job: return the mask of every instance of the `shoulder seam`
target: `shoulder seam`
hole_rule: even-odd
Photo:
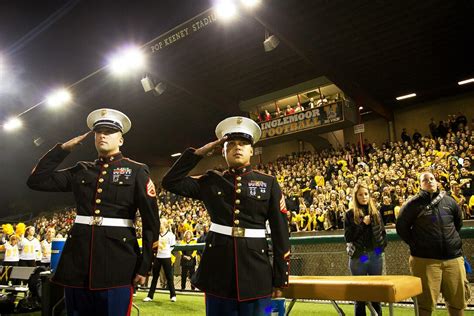
[[[221,172],[217,170],[211,169],[207,170],[204,174],[200,175],[202,176],[210,173],[215,174],[219,176],[223,176],[224,174],[224,172]]]
[[[130,162],[134,163],[138,165],[145,166],[146,164],[138,162],[129,158],[125,158],[127,157],[121,159],[126,160]]]

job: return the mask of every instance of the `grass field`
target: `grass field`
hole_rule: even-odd
[[[148,315],[152,316],[157,315],[183,315],[200,316],[205,315],[204,302],[204,297],[201,295],[187,295],[178,293],[177,302],[170,302],[168,294],[155,293],[154,301],[145,303],[141,301],[147,294],[141,291],[134,299],[134,303],[140,308],[140,315]],[[325,316],[338,315],[331,304],[298,302],[294,306],[290,315],[295,316],[320,315]],[[393,313],[397,316],[410,316],[414,315],[413,309],[400,307],[396,307]],[[346,315],[353,315],[353,305],[340,304]],[[442,309],[436,311],[433,316],[443,316],[448,314],[446,310]],[[388,316],[388,307],[383,309],[383,314]],[[474,311],[469,311],[464,314],[474,316]],[[131,315],[137,315],[135,309]]]
[[[138,296],[134,297],[134,302],[140,309],[140,316],[173,316],[177,315],[196,316],[205,316],[204,296],[200,295],[180,294],[178,291],[177,302],[170,302],[169,298],[169,294],[156,293],[153,302],[143,302],[142,299],[146,296],[146,292],[138,292]],[[331,304],[323,303],[297,302],[294,306],[290,315],[295,316],[305,316],[312,315],[325,316],[338,315]],[[399,316],[411,316],[415,313],[412,308],[398,307],[394,307],[394,315]],[[348,304],[340,304],[346,315],[353,315],[353,306]],[[439,309],[433,313],[433,316],[443,316],[448,315],[446,309]],[[41,312],[26,314],[19,314],[26,316],[40,316]],[[383,307],[383,315],[389,315],[388,307]],[[474,316],[474,311],[466,311],[465,315]],[[136,309],[132,309],[132,316],[138,316]],[[369,311],[367,314],[370,315]]]

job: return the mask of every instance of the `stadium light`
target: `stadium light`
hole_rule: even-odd
[[[16,117],[15,117],[8,119],[3,126],[4,130],[9,132],[17,129],[21,128],[23,125],[22,121],[18,118]]]
[[[220,0],[215,4],[214,9],[216,15],[224,20],[229,20],[233,18],[237,15],[237,7],[233,1],[229,0]]]
[[[398,101],[414,97],[416,96],[416,93],[412,93],[410,94],[405,95],[397,97],[396,96],[396,100],[400,100]]]
[[[145,77],[141,79],[141,83],[144,90],[146,92],[152,91],[155,96],[159,96],[159,95],[163,94],[167,87],[165,83],[161,82],[155,85],[155,80],[154,82],[153,78],[148,75],[145,75]]]
[[[50,94],[47,98],[47,105],[52,108],[57,108],[71,101],[72,97],[70,93],[66,90],[64,89],[60,89]]]
[[[474,82],[474,78],[469,78],[471,79],[468,79],[461,81],[458,82],[458,85],[462,85],[470,83],[473,83]],[[0,66],[1,68],[1,63]],[[0,71],[1,73],[1,69]]]
[[[44,143],[44,139],[41,137],[37,137],[35,138],[34,138],[33,142],[35,146],[39,147],[40,146]]]
[[[275,35],[270,35],[268,31],[269,30],[265,30],[265,39],[263,43],[264,49],[265,52],[269,52],[273,50],[279,45],[280,41]]]
[[[139,48],[135,47],[129,47],[120,52],[113,56],[110,60],[109,66],[112,72],[117,75],[122,76],[120,75],[125,75],[133,71],[141,69],[145,66],[145,57],[143,53]]]
[[[161,82],[157,84],[154,89],[153,92],[156,96],[158,96],[162,94],[163,94],[167,87],[165,83]]]
[[[141,79],[141,83],[143,88],[145,92],[148,92],[154,89],[155,85],[153,80],[150,76],[146,75],[145,76],[145,77]]]

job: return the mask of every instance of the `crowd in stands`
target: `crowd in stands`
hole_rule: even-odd
[[[76,213],[75,208],[66,208],[66,209],[49,214],[45,215],[39,217],[35,220],[34,225],[39,236],[43,236],[46,232],[49,227],[54,227],[56,231],[56,237],[59,238],[66,236],[72,226],[73,225]]]
[[[259,166],[262,171],[276,176],[281,185],[286,198],[287,208],[291,211],[290,224],[291,231],[304,231],[342,228],[343,215],[350,207],[351,194],[356,183],[361,182],[368,183],[386,225],[395,223],[401,205],[419,191],[418,177],[421,171],[428,169],[432,171],[445,191],[452,195],[462,208],[465,218],[470,218],[473,206],[473,169],[471,161],[474,143],[472,129],[468,128],[466,116],[459,114],[439,124],[431,137],[423,137],[415,130],[413,140],[404,129],[402,136],[404,141],[383,143],[380,147],[374,143],[365,143],[362,155],[360,147],[348,144],[343,148],[327,150],[317,153],[301,153],[285,156],[272,163]]]
[[[341,94],[337,94],[330,96],[326,96],[322,94],[315,98],[311,97],[307,101],[303,102],[298,101],[295,105],[286,105],[285,109],[280,109],[279,105],[275,104],[275,110],[270,110],[266,109],[260,112],[256,112],[254,117],[252,117],[255,121],[260,122],[269,121],[273,119],[293,114],[307,110],[317,108],[322,106],[342,100]]]
[[[289,228],[290,232],[342,229],[344,213],[351,207],[351,197],[354,186],[359,182],[366,182],[370,188],[377,207],[380,211],[385,225],[393,225],[396,221],[401,205],[420,190],[418,178],[421,171],[428,169],[432,171],[441,185],[459,204],[463,211],[464,218],[468,219],[473,215],[474,191],[472,155],[474,151],[474,133],[465,116],[459,113],[436,125],[433,119],[430,125],[431,135],[422,136],[416,129],[411,135],[406,129],[402,130],[401,141],[379,144],[365,142],[363,148],[354,144],[346,144],[343,148],[323,150],[319,152],[303,152],[286,155],[273,162],[253,166],[258,170],[275,176],[280,184],[285,197],[289,220]],[[181,197],[161,189],[156,193],[161,216],[168,219],[171,229],[179,240],[183,239],[185,232],[190,231],[195,240],[207,232],[210,222],[204,205],[199,201]],[[58,236],[65,237],[73,223],[75,215],[74,209],[67,209],[45,216],[38,217],[34,223],[38,240],[43,240],[48,228],[54,227]],[[141,218],[137,217],[136,227],[141,228]]]

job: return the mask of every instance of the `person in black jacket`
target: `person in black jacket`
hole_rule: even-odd
[[[447,304],[450,315],[463,315],[463,311],[466,306],[467,281],[462,252],[462,243],[459,233],[462,226],[462,216],[461,209],[454,200],[443,191],[438,191],[438,184],[432,172],[423,172],[420,176],[420,192],[402,206],[396,225],[397,232],[400,236],[409,246],[411,255],[409,261],[411,271],[413,275],[421,278],[423,291],[418,297],[420,316],[430,315],[436,306],[439,294],[441,292]]]
[[[384,260],[384,250],[387,244],[386,237],[386,233],[381,216],[370,196],[369,187],[364,183],[359,183],[354,186],[352,202],[354,207],[345,214],[344,227],[345,231],[344,236],[347,243],[347,249],[350,257],[349,262],[349,267],[352,275],[381,275],[383,270]],[[355,316],[366,315],[366,302],[359,301],[355,303]],[[379,302],[372,302],[372,305],[378,315],[382,315],[381,306]]]
[[[153,258],[152,245],[158,241],[159,229],[158,211],[155,187],[151,180],[147,166],[124,157],[119,149],[124,143],[123,135],[131,128],[131,122],[125,114],[112,109],[99,109],[89,114],[87,121],[88,127],[94,132],[96,149],[99,157],[93,162],[81,161],[71,168],[56,170],[62,162],[87,136],[90,132],[74,138],[62,144],[58,144],[41,158],[28,179],[27,184],[32,190],[55,192],[73,192],[77,206],[77,215],[73,226],[69,232],[58,266],[51,281],[65,287],[65,298],[68,315],[80,316],[89,315],[104,315],[117,316],[128,315],[132,302],[132,282],[144,284],[146,274],[150,269]],[[139,209],[143,224],[143,244],[141,252],[138,245],[134,222],[137,209]]]
[[[415,131],[412,137],[414,144],[421,144],[421,140],[422,136],[420,132],[416,129],[415,130]]]
[[[195,272],[197,250],[184,250],[180,251],[181,257],[180,263],[181,267],[181,290],[185,290],[186,286],[187,279],[189,276],[190,280]],[[187,245],[196,243],[196,241],[193,237],[193,233],[190,229],[184,232],[183,239],[180,244]],[[193,284],[191,284],[191,289],[194,290],[195,288]]]
[[[250,119],[242,117],[232,117],[224,120],[216,127],[217,140],[197,149],[187,149],[163,178],[162,184],[165,189],[180,195],[203,201],[211,219],[211,224],[200,264],[192,279],[192,284],[206,293],[206,315],[270,315],[271,296],[282,296],[281,288],[288,285],[290,248],[286,206],[284,197],[276,178],[253,170],[249,162],[253,152],[253,146],[261,136],[260,127]],[[229,167],[224,173],[212,170],[199,177],[187,176],[202,158],[211,152],[220,144],[224,145],[222,153]],[[270,262],[269,247],[265,234],[265,224],[268,219],[271,232],[273,259],[273,267]]]
[[[392,224],[394,226],[396,219],[394,210],[396,206],[392,204],[392,200],[390,196],[388,195],[384,195],[383,198],[383,203],[380,207],[380,213],[382,217],[384,225],[388,225]]]
[[[407,142],[410,143],[411,141],[411,139],[406,130],[406,128],[403,128],[402,131],[401,135],[401,139],[403,142]]]

